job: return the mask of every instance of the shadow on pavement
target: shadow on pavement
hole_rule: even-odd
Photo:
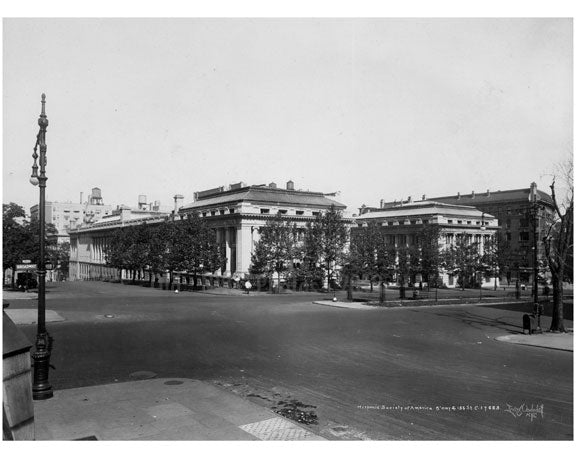
[[[487,303],[488,304],[479,304],[478,307],[489,308],[493,308],[495,309],[512,311],[522,313],[532,313],[532,305],[524,303],[491,304]],[[565,320],[573,321],[573,301],[564,302],[563,315]],[[544,300],[540,302],[543,306],[543,316],[551,318],[552,316],[552,309],[553,305],[551,300]]]
[[[481,329],[484,327],[489,327],[501,330],[509,333],[518,334],[523,333],[523,329],[521,319],[517,323],[515,317],[510,316],[506,317],[487,317],[482,315],[476,314],[469,310],[458,310],[460,311],[455,311],[443,313],[436,313],[436,315],[449,317],[453,319],[457,319],[466,324],[476,329]]]

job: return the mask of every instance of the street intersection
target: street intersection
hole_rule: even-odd
[[[495,339],[522,333],[522,314],[527,312],[527,304],[472,304],[444,307],[349,309],[313,304],[327,296],[317,293],[234,295],[171,292],[135,286],[95,282],[49,284],[46,307],[65,320],[47,323],[54,340],[50,380],[55,390],[138,380],[148,378],[186,378],[206,381],[276,412],[300,412],[302,418],[313,419],[306,426],[326,439],[409,440],[571,440],[573,436],[573,352],[511,344]],[[9,309],[34,309],[36,300],[12,299]],[[36,326],[20,325],[32,342]],[[551,318],[543,316],[544,329]]]

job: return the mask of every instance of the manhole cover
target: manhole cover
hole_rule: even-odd
[[[166,385],[180,385],[184,383],[182,381],[174,380],[170,380],[163,383]]]
[[[146,379],[150,379],[156,377],[157,374],[153,372],[149,371],[136,371],[138,372],[131,373],[129,377],[142,380]]]

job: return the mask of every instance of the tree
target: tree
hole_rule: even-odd
[[[23,259],[27,259],[27,255],[31,250],[33,241],[31,237],[31,233],[26,229],[25,224],[18,221],[18,218],[25,218],[25,213],[24,208],[12,202],[9,204],[3,204],[3,274],[8,269],[12,269],[12,288],[15,288],[15,274],[17,264],[22,262]]]
[[[544,238],[544,246],[549,268],[552,276],[553,296],[553,311],[550,331],[565,332],[563,317],[563,283],[568,265],[573,256],[573,200],[574,196],[573,179],[573,162],[570,160],[561,167],[561,178],[567,186],[566,196],[561,202],[557,195],[556,177],[552,180],[551,189],[551,195],[554,207],[554,219],[549,226]]]
[[[498,289],[496,280],[501,270],[501,255],[500,250],[501,246],[499,242],[499,238],[495,235],[485,239],[484,246],[480,261],[481,271],[483,275],[494,278],[494,290]]]
[[[412,245],[410,246],[403,246],[396,248],[395,252],[396,258],[396,263],[395,270],[400,288],[400,298],[405,298],[405,285],[407,281],[410,282],[417,273],[421,272],[420,255],[418,246]]]
[[[440,226],[428,224],[428,225],[423,226],[418,235],[418,244],[420,257],[419,266],[423,279],[428,283],[428,290],[432,283],[432,285],[437,287],[439,282],[439,274],[441,262],[440,253],[440,244],[441,230]]]
[[[197,276],[206,272],[213,272],[225,265],[226,261],[225,257],[216,241],[216,235],[215,231],[207,226],[205,219],[201,218],[197,215],[189,215],[185,220],[176,223],[180,231],[180,269],[193,274],[193,278],[194,286],[197,286]]]
[[[371,293],[373,290],[373,282],[377,278],[379,273],[377,267],[377,255],[379,247],[384,244],[384,240],[381,229],[375,222],[369,222],[366,226],[354,228],[350,231],[350,247],[348,257],[348,262],[353,273],[366,278],[370,281]]]
[[[306,228],[302,235],[302,240],[301,244],[297,245],[297,251],[296,258],[300,260],[300,266],[295,273],[297,280],[303,283],[308,290],[312,289],[322,289],[324,270],[322,266],[322,248],[321,243],[322,226],[310,222],[306,224]]]
[[[315,235],[318,236],[317,242],[321,258],[327,272],[328,290],[330,292],[330,286],[333,279],[333,274],[336,266],[341,265],[345,258],[344,251],[348,241],[349,233],[341,213],[332,205],[329,210],[324,213],[319,213],[313,224],[316,228]]]
[[[376,248],[376,254],[374,267],[372,269],[379,282],[380,288],[379,300],[380,304],[383,304],[385,300],[385,283],[391,281],[396,268],[396,248],[392,245],[385,244],[385,238],[382,230],[378,228],[372,234]]]
[[[458,277],[458,283],[463,290],[468,286],[473,286],[476,274],[480,269],[480,256],[478,243],[473,242],[469,242],[462,236],[457,238],[456,244],[446,247],[441,254],[441,263],[444,270],[450,274]]]
[[[279,214],[267,221],[265,226],[260,228],[260,240],[256,243],[252,259],[251,273],[264,273],[271,276],[276,272],[278,280],[278,293],[280,290],[280,280],[282,273],[286,271],[297,255],[296,246],[296,232],[294,226]]]
[[[23,220],[25,216],[24,208],[14,203],[8,204],[3,204],[3,272],[10,268],[15,274],[17,265],[24,260],[29,260],[37,264],[39,260],[39,223],[37,220],[30,222]],[[50,236],[56,234],[57,231],[53,224],[45,224],[45,246],[47,250],[56,242]],[[12,288],[16,285],[14,275],[12,277]]]

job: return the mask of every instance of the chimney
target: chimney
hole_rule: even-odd
[[[276,189],[277,187],[276,183],[275,182],[271,182],[268,186],[271,188]]]
[[[80,204],[82,204],[83,198],[83,192],[80,192]]]
[[[286,189],[292,191],[294,190],[294,182],[291,180],[286,183]]]
[[[422,196],[422,201],[425,201],[426,200],[426,196],[424,193]]]
[[[475,197],[475,191],[472,191],[471,196],[472,199],[476,198]]]
[[[183,195],[178,194],[174,195],[174,210],[173,214],[175,215],[177,213],[178,207],[178,201],[183,199],[185,197],[181,196]]]
[[[458,192],[457,197],[458,200],[462,199],[461,198],[460,192]]]
[[[534,182],[532,182],[530,188],[529,198],[530,202],[535,202],[537,199],[537,184]]]
[[[487,194],[486,192],[487,197],[490,197],[490,191],[491,190],[487,189]]]
[[[383,209],[385,205],[385,201],[386,200],[382,199],[380,201],[380,208]]]
[[[412,203],[412,198],[413,197],[409,196],[407,202],[408,203]]]

